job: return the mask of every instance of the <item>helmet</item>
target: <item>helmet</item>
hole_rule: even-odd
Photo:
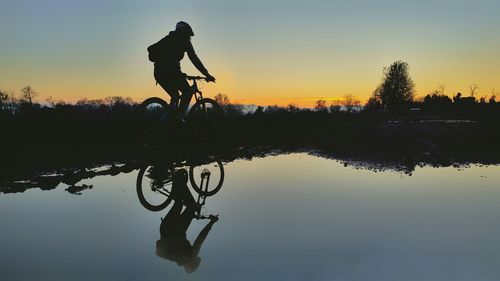
[[[191,27],[188,23],[181,21],[176,24],[176,31],[183,31],[190,35],[190,36],[194,36],[194,35],[193,31]]]

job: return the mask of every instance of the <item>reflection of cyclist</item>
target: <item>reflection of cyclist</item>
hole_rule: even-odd
[[[177,262],[178,266],[183,266],[186,272],[194,272],[198,267],[201,259],[198,255],[202,245],[213,225],[219,219],[212,215],[210,221],[199,234],[192,246],[186,236],[186,232],[194,217],[198,207],[187,185],[188,176],[186,170],[183,169],[176,172],[173,178],[172,189],[172,196],[174,200],[174,205],[162,221],[160,228],[161,239],[156,242],[156,254],[161,257]],[[184,205],[186,208],[182,211]]]
[[[186,75],[181,72],[180,66],[180,62],[184,56],[184,53],[187,53],[189,58],[197,69],[206,76],[208,81],[215,81],[215,79],[206,69],[196,54],[190,40],[194,34],[192,28],[186,23],[181,21],[177,23],[175,30],[170,32],[169,34],[157,43],[150,47],[159,50],[156,51],[158,55],[153,59],[155,63],[154,76],[157,82],[171,97],[171,106],[176,107],[179,100],[179,91],[182,93],[179,111],[182,115],[186,112],[193,94],[185,77]]]

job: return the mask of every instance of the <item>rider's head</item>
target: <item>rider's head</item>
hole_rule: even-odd
[[[162,258],[171,260],[176,261],[179,266],[183,266],[185,271],[188,273],[191,273],[197,270],[201,262],[201,257],[191,255],[187,256],[182,254],[189,252],[189,242],[185,241],[183,245],[184,249],[176,247],[174,248],[171,247],[171,242],[168,241],[168,239],[159,239],[156,243],[156,255]],[[176,257],[182,256],[182,259],[172,258],[172,254],[177,254]]]
[[[188,23],[181,21],[176,24],[176,28],[175,30],[185,35],[191,37],[189,36],[194,36],[194,33],[191,27]]]
[[[186,264],[183,264],[185,272],[187,273],[191,273],[197,270],[200,264],[201,260],[201,258],[199,257],[195,257],[193,258],[185,263]]]

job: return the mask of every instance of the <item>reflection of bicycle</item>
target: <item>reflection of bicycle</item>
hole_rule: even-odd
[[[219,104],[214,100],[209,98],[203,98],[202,92],[198,89],[197,80],[205,80],[208,78],[197,76],[187,76],[186,79],[192,81],[191,89],[194,95],[196,101],[190,110],[186,122],[181,119],[180,115],[177,111],[178,105],[174,109],[171,105],[161,98],[155,97],[148,98],[140,105],[142,140],[145,146],[149,148],[154,148],[159,146],[159,144],[164,143],[168,136],[168,125],[173,122],[183,125],[188,124],[195,136],[202,139],[211,139],[217,136],[222,123],[223,115],[223,111]]]
[[[174,165],[170,163],[166,165],[145,166],[139,171],[136,185],[138,197],[141,204],[147,209],[151,211],[160,211],[166,208],[172,202],[172,191],[173,177],[176,170]],[[215,194],[221,189],[224,179],[224,171],[222,162],[215,161],[211,163],[197,166],[191,165],[189,168],[189,181],[193,189],[198,193],[197,206],[201,208],[205,203],[206,198]],[[198,210],[198,217],[203,218]]]

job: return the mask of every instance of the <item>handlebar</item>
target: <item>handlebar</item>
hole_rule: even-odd
[[[198,215],[194,217],[199,220],[210,220],[215,221],[215,222],[219,220],[219,215],[211,215],[205,216],[207,215]]]
[[[199,76],[189,76],[189,75],[185,77],[187,78],[185,79],[194,81],[197,80],[204,80],[208,82],[211,82],[206,79],[208,79],[207,77]]]

